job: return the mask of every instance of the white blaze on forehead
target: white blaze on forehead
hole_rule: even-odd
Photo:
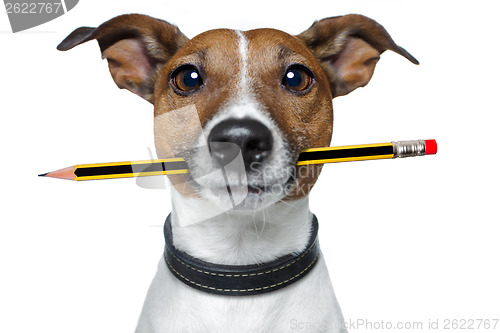
[[[251,78],[250,76],[248,59],[249,47],[248,41],[243,32],[238,30],[234,30],[238,40],[239,70],[237,77],[237,89],[234,91],[232,100],[221,113],[225,114],[226,117],[240,118],[251,118],[263,121],[265,125],[268,125],[270,121],[266,121],[268,117],[263,115],[261,106],[254,94],[251,87]]]
[[[250,80],[248,68],[248,42],[244,35],[242,31],[237,30],[236,32],[238,39],[238,48],[241,61],[240,60],[240,65],[238,81],[239,94],[240,94],[239,98],[244,98],[250,99],[251,95]]]

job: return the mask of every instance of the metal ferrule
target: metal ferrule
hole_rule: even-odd
[[[407,157],[422,156],[426,154],[426,145],[425,140],[412,140],[410,141],[398,141],[392,142],[393,146],[394,158],[402,158]]]

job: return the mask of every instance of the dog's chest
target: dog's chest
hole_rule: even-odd
[[[321,332],[344,332],[335,328],[342,328],[343,319],[331,285],[325,263],[321,257],[319,262],[310,273],[300,281],[281,290],[262,295],[238,297],[214,295],[198,291],[182,283],[169,272],[163,259],[159,263],[158,271],[153,281],[147,296],[136,333],[198,332],[290,332],[299,327],[311,328],[300,331]]]

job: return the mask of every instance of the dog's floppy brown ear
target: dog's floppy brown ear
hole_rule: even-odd
[[[330,82],[331,91],[333,97],[345,95],[359,87],[365,86],[370,80],[380,56],[385,50],[391,50],[403,56],[413,63],[418,64],[417,60],[404,49],[396,45],[386,30],[379,24],[373,20],[364,16],[351,14],[349,15],[327,18],[316,22],[307,30],[296,36],[303,41],[318,59]]]
[[[159,72],[163,66],[189,39],[175,26],[167,22],[144,15],[136,14],[129,14],[116,17],[104,23],[97,28],[83,27],[77,29],[69,35],[57,46],[58,50],[65,51],[90,40],[97,39],[102,53],[103,58],[107,59],[110,72],[118,87],[127,89],[154,104],[154,85]]]

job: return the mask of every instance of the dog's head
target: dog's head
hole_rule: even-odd
[[[371,78],[381,53],[389,49],[417,64],[417,60],[402,48],[396,45],[384,28],[371,19],[358,15],[334,17],[315,22],[309,29],[295,36],[274,29],[258,29],[245,32],[225,29],[207,31],[189,40],[177,27],[164,21],[141,15],[134,14],[116,17],[95,28],[82,27],[74,31],[58,46],[58,50],[68,50],[91,39],[97,39],[103,55],[108,61],[110,73],[118,87],[127,89],[154,104],[156,149],[159,158],[181,157],[188,161],[190,176],[171,176],[176,188],[183,196],[199,196],[217,203],[229,189],[233,197],[242,196],[240,206],[250,208],[268,205],[277,200],[297,199],[308,194],[321,170],[320,166],[295,166],[299,153],[306,148],[330,146],[333,122],[332,98],[345,95],[357,88],[365,86]],[[222,184],[214,174],[219,167],[224,167]]]

